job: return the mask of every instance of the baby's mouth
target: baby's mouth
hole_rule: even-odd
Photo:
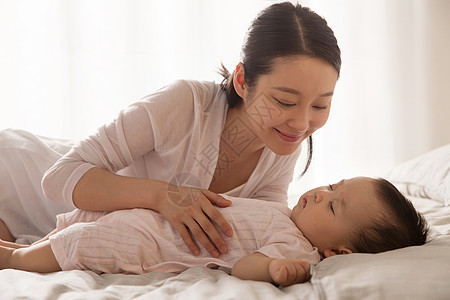
[[[307,204],[307,199],[306,198],[302,198],[301,202],[302,204],[302,208],[305,208]]]

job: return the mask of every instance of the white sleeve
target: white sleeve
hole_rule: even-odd
[[[96,133],[81,141],[51,167],[45,174],[42,181],[42,187],[45,195],[48,199],[73,203],[72,197],[73,189],[83,175],[90,169],[94,167],[99,167],[114,173],[132,164],[135,160],[152,151],[158,151],[158,145],[170,146],[165,139],[168,134],[167,124],[173,124],[170,119],[176,119],[176,125],[184,127],[189,124],[192,112],[188,109],[192,106],[192,92],[186,83],[179,81],[166,87],[121,111],[116,119],[110,123],[100,127]],[[181,111],[183,117],[179,117],[180,113],[172,113]]]

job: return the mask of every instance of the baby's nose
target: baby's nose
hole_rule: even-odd
[[[309,204],[310,203],[317,203],[317,200],[316,193],[310,193],[312,194],[308,194],[306,197],[306,198]]]
[[[314,197],[315,197],[314,201],[317,203],[323,202],[321,201],[323,200],[325,196],[323,192],[318,192],[316,193],[315,193]]]

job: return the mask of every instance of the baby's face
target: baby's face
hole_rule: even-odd
[[[311,242],[313,246],[317,247],[323,256],[325,249],[339,249],[339,247],[347,247],[353,251],[352,246],[349,242],[349,236],[353,236],[354,232],[359,228],[366,225],[382,213],[382,207],[375,190],[375,180],[367,177],[355,177],[355,178],[343,180],[338,183],[328,186],[319,187],[309,191],[300,197],[297,205],[293,209],[291,213],[291,219],[301,231],[306,238]]]

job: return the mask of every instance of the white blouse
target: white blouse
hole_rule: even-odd
[[[159,180],[179,185],[190,186],[207,189],[211,183],[217,162],[220,139],[225,123],[228,108],[225,92],[215,82],[205,82],[180,80],[161,89],[123,110],[115,120],[103,126],[93,135],[83,140],[46,172],[42,182],[44,194],[47,198],[72,204],[72,194],[75,186],[84,173],[96,166],[122,175]],[[287,205],[287,188],[293,177],[294,167],[301,150],[286,156],[279,156],[266,147],[263,151],[256,167],[246,183],[234,196],[280,202]]]

